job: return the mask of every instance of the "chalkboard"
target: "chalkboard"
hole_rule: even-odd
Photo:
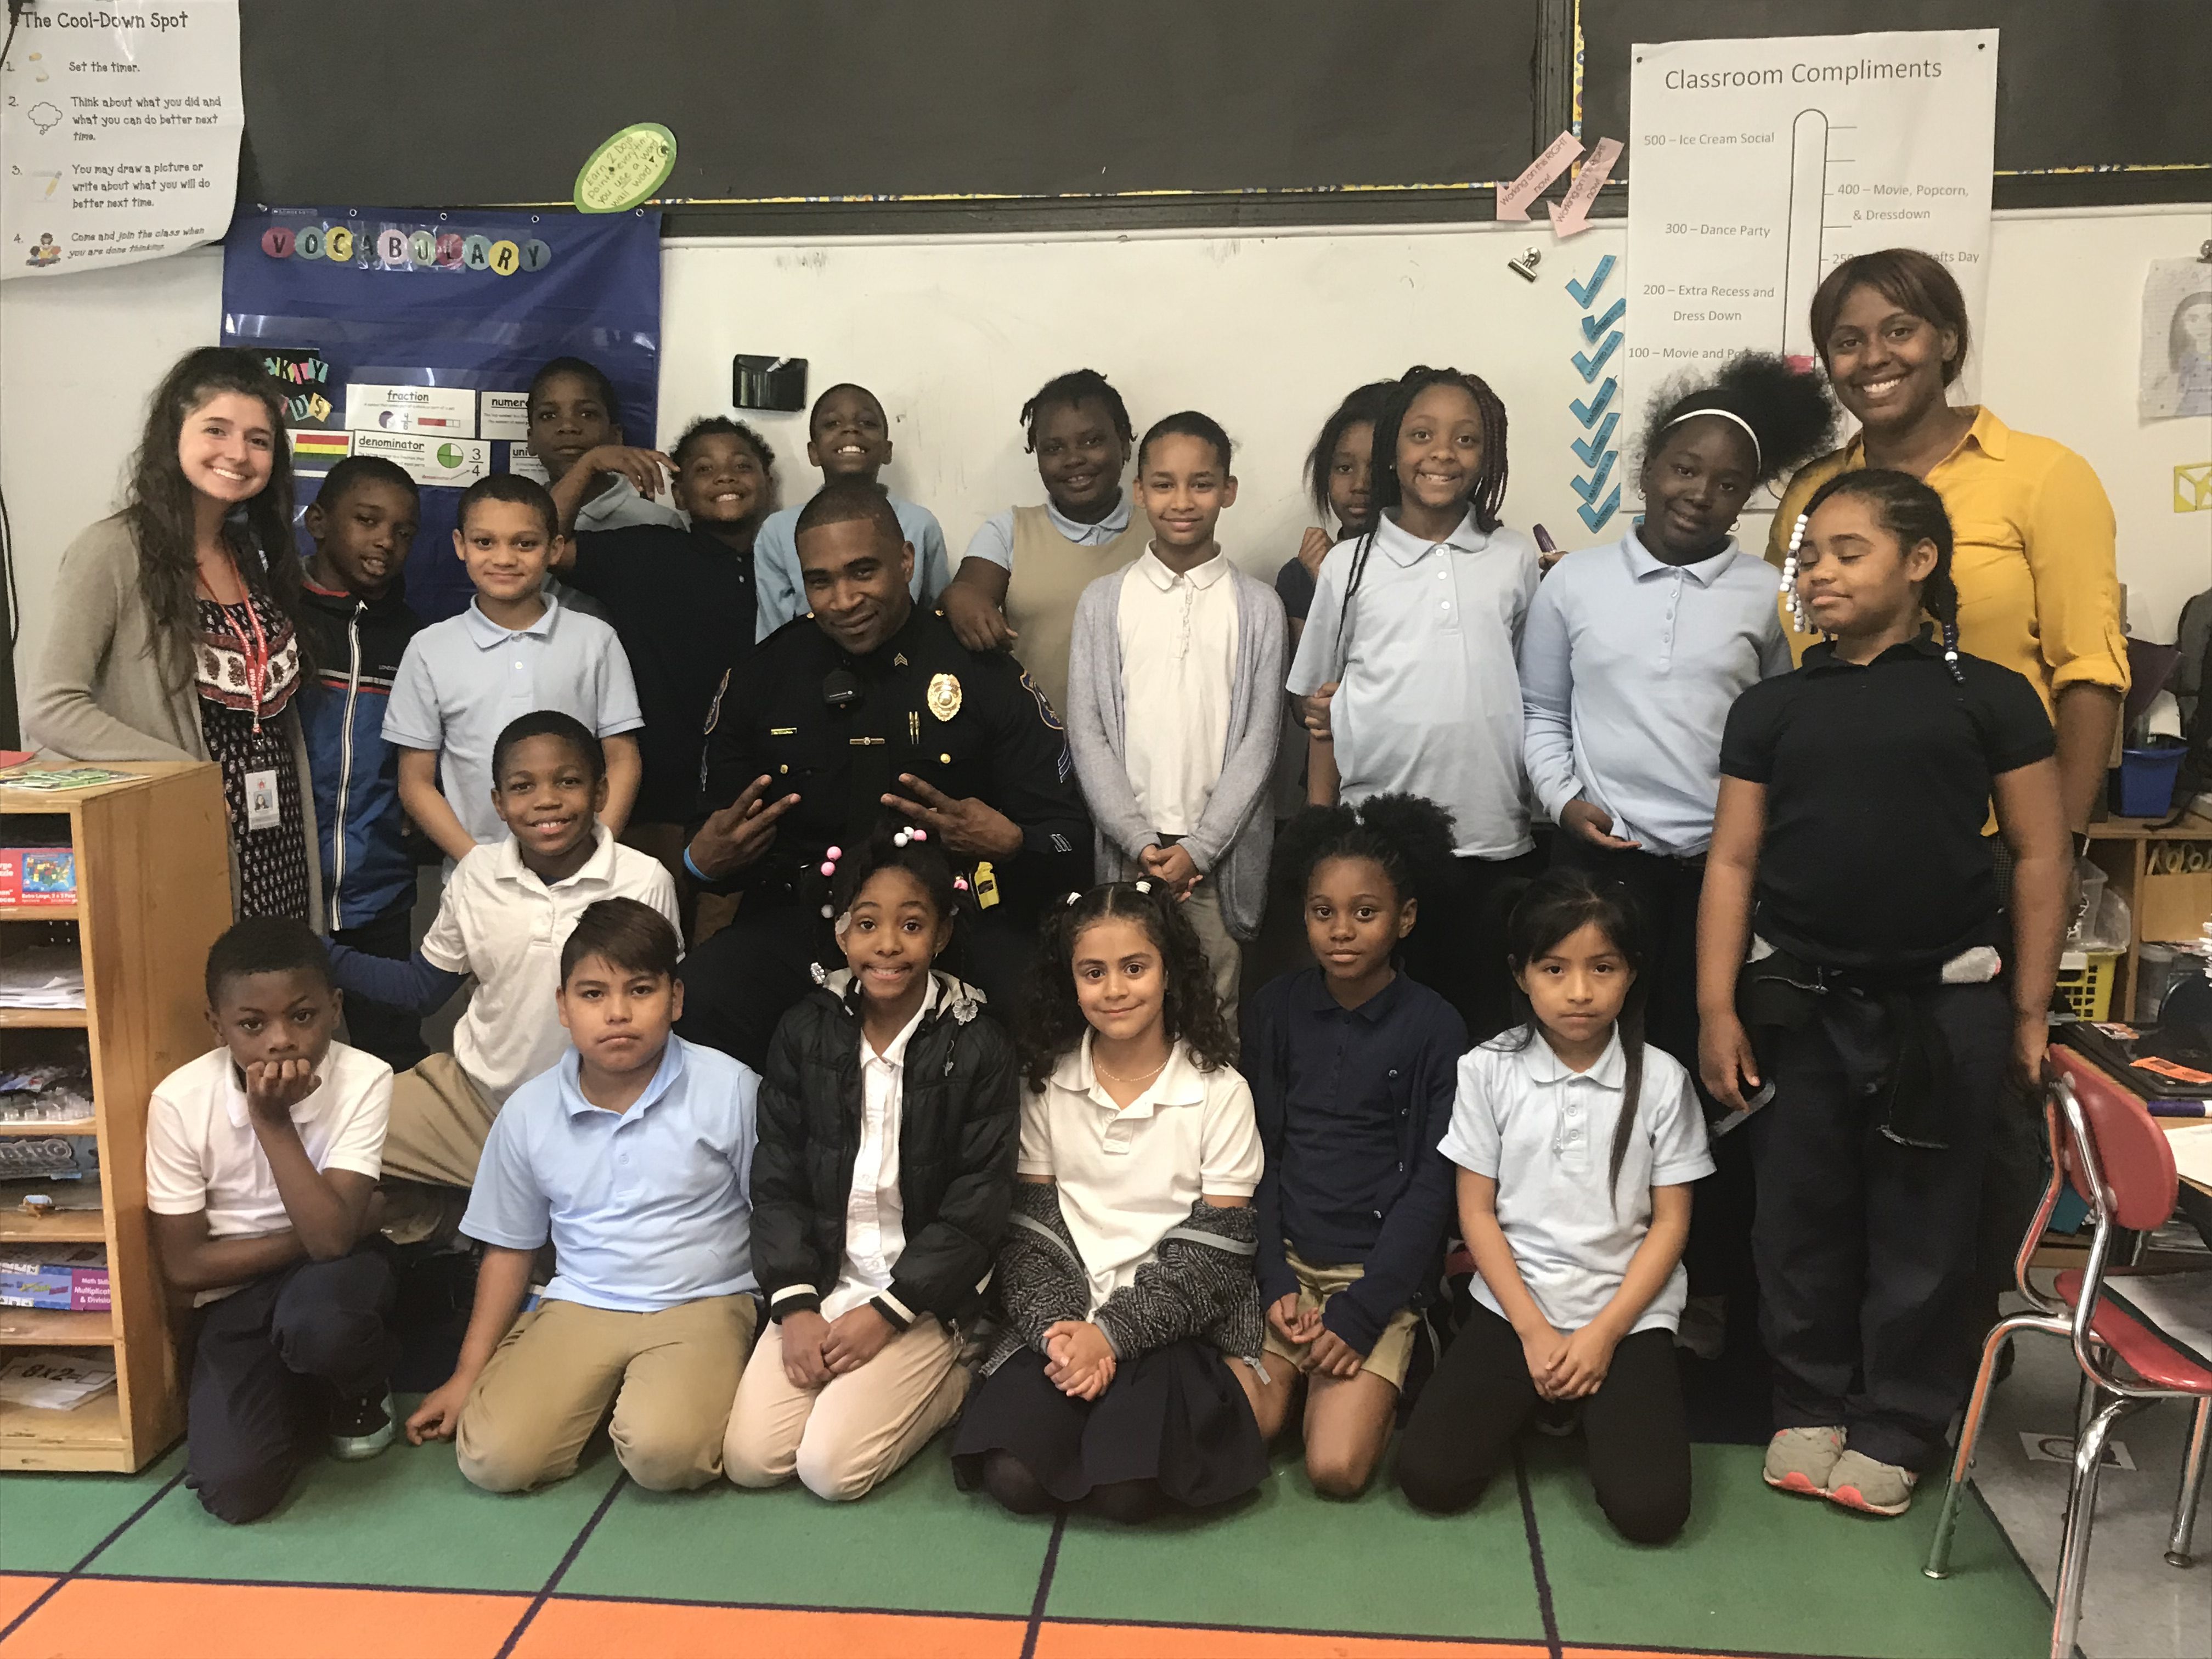
[[[676,132],[679,158],[659,199],[666,208],[770,208],[815,203],[1148,203],[1330,193],[1379,218],[1401,198],[1443,197],[1468,217],[1468,188],[1515,176],[1534,151],[1539,0],[1286,0],[1224,7],[1161,0],[1075,8],[1022,0],[540,0],[530,7],[420,0],[349,6],[244,0],[241,15],[247,198],[274,204],[361,201],[398,206],[532,205],[568,200],[578,167],[607,135],[635,121],[660,121]]]
[[[2212,11],[2203,0],[1577,0],[1583,52],[1583,135],[1628,137],[1631,49],[1636,44],[1700,39],[1990,27],[2000,29],[1995,204],[1998,208],[2075,202],[2201,200],[2212,194]],[[1613,176],[1632,185],[1628,155]]]

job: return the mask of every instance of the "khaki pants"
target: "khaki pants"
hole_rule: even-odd
[[[615,1312],[556,1299],[521,1316],[495,1352],[465,1404],[457,1438],[459,1468],[470,1481],[490,1492],[520,1491],[565,1478],[574,1472],[583,1448],[612,1403],[610,1435],[622,1467],[640,1486],[658,1491],[696,1488],[722,1473],[721,1439],[758,1316],[752,1297],[740,1293],[696,1300],[654,1313]]]
[[[382,1161],[386,1176],[448,1188],[472,1188],[481,1153],[498,1108],[448,1053],[434,1053],[395,1079]]]
[[[1243,948],[1229,932],[1220,906],[1220,889],[1212,879],[1201,880],[1181,907],[1204,947],[1213,979],[1213,987],[1232,1032],[1237,1029],[1237,1009]]]
[[[1401,1390],[1409,1370],[1419,1316],[1409,1308],[1401,1308],[1391,1316],[1361,1367]],[[1285,1245],[1284,1254],[1298,1282],[1298,1312],[1321,1311],[1331,1297],[1364,1277],[1364,1267],[1353,1265],[1317,1267],[1306,1261]],[[1278,1355],[1303,1369],[1307,1344],[1291,1344],[1269,1323],[1264,1333],[1264,1352]]]
[[[781,1325],[770,1324],[761,1334],[738,1387],[722,1449],[723,1467],[732,1482],[764,1489],[796,1475],[811,1492],[831,1502],[859,1498],[898,1469],[957,1413],[969,1388],[969,1374],[957,1364],[958,1344],[952,1332],[934,1318],[924,1316],[891,1339],[872,1360],[818,1389],[795,1388],[784,1372]]]

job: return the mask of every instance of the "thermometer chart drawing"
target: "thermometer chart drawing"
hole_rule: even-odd
[[[1997,31],[1958,30],[1838,36],[1718,40],[1634,46],[1631,70],[1632,207],[1626,240],[1627,271],[1639,321],[1622,372],[1631,423],[1659,386],[1686,374],[1707,375],[1744,350],[1778,352],[1809,369],[1817,363],[1808,313],[1814,289],[1841,260],[1898,245],[1929,251],[1953,270],[1977,323],[1984,304],[1993,162]],[[1643,434],[1632,429],[1623,447],[1638,448]]]

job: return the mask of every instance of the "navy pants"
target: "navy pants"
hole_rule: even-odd
[[[383,1391],[399,1349],[386,1324],[397,1289],[388,1259],[372,1246],[330,1262],[301,1262],[258,1279],[201,1310],[190,1391],[186,1482],[210,1513],[228,1522],[242,1523],[259,1518],[280,1502],[322,1432],[331,1401]]]
[[[1971,1387],[1973,1356],[1957,1338],[1972,1308],[1985,1172],[2008,1058],[2012,1019],[2006,990],[1996,983],[1931,989],[1926,1006],[1949,1047],[1952,1072],[1941,1148],[1901,1144],[1882,1133],[1885,1109],[1877,1088],[1886,1057],[1867,1048],[1847,1024],[1819,1013],[1796,1030],[1774,1030],[1765,1063],[1776,1095],[1747,1125],[1759,1188],[1753,1239],[1760,1287],[1762,1335],[1773,1364],[1775,1427],[1844,1426],[1850,1447],[1880,1462],[1923,1471],[1942,1461],[1949,1423]]]

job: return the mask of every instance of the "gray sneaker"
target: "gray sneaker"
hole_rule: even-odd
[[[329,1451],[337,1461],[363,1461],[374,1457],[392,1444],[396,1436],[396,1403],[388,1389],[378,1394],[339,1400],[332,1408],[330,1419]]]
[[[1844,1452],[1844,1429],[1839,1425],[1784,1429],[1772,1436],[1765,1457],[1762,1477],[1770,1487],[1795,1493],[1824,1497],[1831,1494],[1830,1474]]]
[[[1909,1509],[1917,1477],[1913,1471],[1877,1462],[1855,1450],[1846,1449],[1831,1470],[1826,1496],[1840,1504],[1866,1513],[1887,1516],[1899,1516]]]

